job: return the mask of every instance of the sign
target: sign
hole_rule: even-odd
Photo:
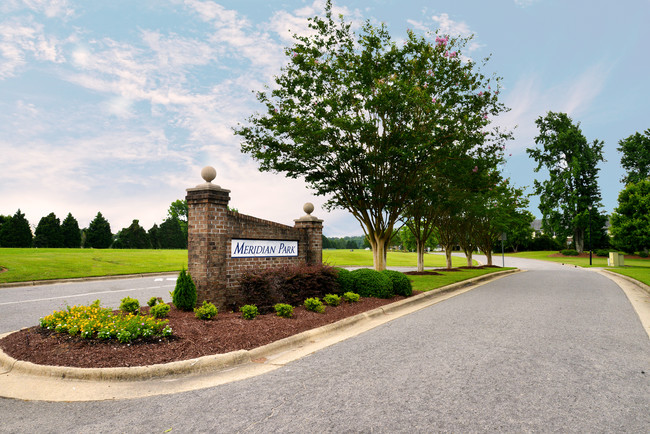
[[[260,240],[238,239],[232,239],[231,246],[231,258],[259,257],[298,257],[298,241],[288,240],[289,241],[275,240]]]

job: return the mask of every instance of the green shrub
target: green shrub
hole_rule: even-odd
[[[394,294],[401,295],[407,297],[412,295],[412,286],[411,282],[406,275],[400,272],[391,270],[383,270],[382,273],[389,277],[393,284],[393,290]]]
[[[167,316],[170,310],[170,306],[165,303],[161,303],[156,305],[151,306],[150,310],[150,314],[155,318],[163,318]]]
[[[560,251],[560,253],[565,256],[576,256],[579,254],[576,250],[572,249],[565,249]]]
[[[140,305],[138,300],[127,296],[121,300],[121,303],[119,309],[124,312],[127,313],[135,313],[139,311]]]
[[[284,318],[288,318],[292,317],[293,313],[293,308],[290,304],[279,303],[274,305],[274,309],[275,309],[277,315]]]
[[[198,308],[194,308],[195,316],[196,318],[204,320],[208,320],[213,318],[217,316],[218,312],[217,307],[213,304],[205,300],[202,305]]]
[[[323,300],[327,305],[332,306],[338,306],[341,302],[341,297],[337,295],[333,294],[326,294],[323,298]]]
[[[339,293],[344,294],[342,293],[353,291],[354,289],[354,283],[353,278],[350,271],[346,269],[342,268],[336,268],[337,272],[338,272],[337,279],[339,286]]]
[[[596,249],[594,252],[595,255],[601,257],[608,257],[610,252],[608,249]]]
[[[195,285],[189,273],[188,273],[183,269],[180,273],[176,283],[175,290],[174,288],[172,302],[177,309],[185,311],[191,311],[195,307],[197,300],[197,293]]]
[[[157,303],[161,303],[163,302],[162,298],[158,297],[151,297],[147,303],[148,306],[151,307],[155,306]]]
[[[351,274],[353,276],[354,288],[354,292],[363,297],[390,298],[394,295],[392,281],[388,276],[375,270],[362,268],[352,271]]]
[[[304,301],[304,305],[307,310],[319,313],[323,313],[325,311],[325,307],[319,298],[308,298]]]
[[[360,297],[360,295],[353,292],[347,292],[343,294],[343,300],[347,301],[345,302],[353,303],[359,301]]]
[[[251,320],[257,317],[259,314],[258,308],[254,305],[245,305],[239,308],[242,313],[242,316],[244,319]]]
[[[644,251],[640,251],[638,255],[639,256],[643,258],[647,258],[649,255],[649,253]]]

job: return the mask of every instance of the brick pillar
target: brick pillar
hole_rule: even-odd
[[[313,203],[306,203],[303,208],[306,213],[307,214],[299,219],[294,220],[294,227],[304,232],[307,243],[307,251],[305,256],[307,264],[322,264],[322,233],[323,221],[311,215],[314,209]]]
[[[230,191],[210,182],[216,177],[216,170],[208,166],[203,169],[201,174],[206,182],[195,187],[187,189],[188,217],[188,270],[194,281],[197,288],[198,298],[198,303],[207,300],[222,308],[226,303],[226,249],[228,232],[227,217],[227,211],[230,198]]]

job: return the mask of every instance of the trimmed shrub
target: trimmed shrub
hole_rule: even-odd
[[[197,293],[195,285],[189,273],[188,273],[183,269],[180,273],[174,290],[172,294],[172,302],[177,309],[184,311],[190,311],[194,309],[197,301]]]
[[[610,252],[610,250],[606,249],[596,249],[594,252],[595,255],[601,257],[608,257]]]
[[[639,257],[646,258],[649,256],[649,253],[644,251],[640,251],[638,255]]]
[[[153,306],[151,306],[150,313],[154,318],[163,318],[167,316],[170,310],[170,306],[165,303],[161,303]]]
[[[352,271],[351,274],[353,276],[354,288],[354,292],[363,297],[390,298],[394,295],[392,281],[388,276],[375,270],[362,268]]]
[[[325,307],[318,297],[314,298],[308,298],[304,301],[304,305],[307,310],[319,313],[323,313],[325,311]]]
[[[560,253],[565,256],[576,256],[579,254],[576,250],[572,249],[565,249],[560,251]]]
[[[121,298],[121,303],[119,309],[124,312],[127,313],[135,313],[139,311],[140,305],[138,300],[130,297],[126,297],[122,299]]]
[[[292,317],[293,313],[293,307],[290,305],[282,303],[279,303],[274,306],[277,316],[283,317],[284,318],[288,318]]]
[[[393,284],[393,290],[394,294],[408,297],[412,295],[412,286],[411,282],[406,275],[400,272],[391,270],[384,270],[380,273],[382,273],[389,277]]]
[[[339,286],[339,293],[343,293],[353,291],[354,287],[353,276],[352,278],[351,273],[349,270],[342,268],[336,268],[337,273],[337,279]]]
[[[196,318],[204,320],[208,320],[213,318],[217,316],[218,312],[217,307],[213,304],[205,300],[202,305],[198,308],[194,308],[195,316]]]
[[[333,294],[326,294],[323,298],[323,300],[327,305],[332,306],[338,306],[341,302],[341,297],[337,295]]]
[[[257,317],[259,314],[258,308],[254,305],[245,305],[239,308],[242,313],[242,316],[244,319],[251,320]]]
[[[158,303],[162,303],[163,301],[161,297],[151,297],[147,303],[148,306],[151,307],[155,306]]]
[[[353,292],[347,292],[343,294],[342,298],[347,302],[351,303],[358,302],[360,298],[360,295]]]
[[[242,304],[256,305],[261,313],[273,312],[275,305],[279,303],[294,305],[300,305],[306,298],[321,297],[328,293],[338,292],[339,288],[336,270],[332,267],[324,265],[309,265],[301,264],[296,266],[265,270],[245,274],[239,279],[243,295]]]

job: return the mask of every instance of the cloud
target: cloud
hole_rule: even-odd
[[[70,2],[67,0],[3,0],[3,3],[0,7],[0,12],[7,13],[23,10],[26,8],[34,12],[41,13],[50,18],[60,17],[65,18],[74,15],[74,9],[70,6]]]
[[[514,3],[518,6],[522,7],[522,8],[530,6],[540,1],[541,0],[514,0]]]

